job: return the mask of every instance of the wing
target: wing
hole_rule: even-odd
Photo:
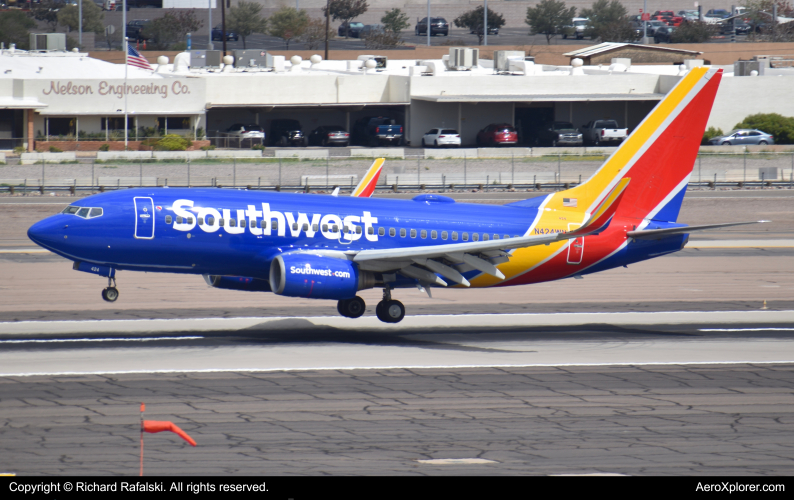
[[[352,197],[371,197],[374,192],[377,183],[385,160],[385,158],[378,158],[373,163],[371,167],[351,194]]]
[[[398,272],[410,278],[418,279],[421,283],[447,286],[447,282],[435,274],[436,273],[456,283],[469,286],[468,281],[455,266],[463,267],[467,270],[475,269],[501,279],[506,278],[495,266],[509,260],[508,250],[552,243],[600,233],[607,228],[615,213],[630,179],[622,178],[604,199],[581,227],[573,231],[543,235],[536,235],[496,240],[392,249],[367,250],[346,252],[349,258],[359,264],[360,269],[378,272]]]
[[[677,234],[684,234],[702,230],[717,229],[734,226],[771,222],[764,220],[759,221],[755,221],[731,223],[714,224],[708,225],[689,226],[661,229],[629,231],[626,236],[637,239],[658,239]]]

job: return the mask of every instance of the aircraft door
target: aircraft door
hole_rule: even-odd
[[[568,248],[567,263],[575,265],[581,264],[583,259],[584,241],[584,237],[580,237],[572,240],[570,243]],[[581,224],[568,224],[568,231],[574,230],[581,226]]]
[[[135,233],[134,235],[136,239],[153,239],[154,235],[154,227],[155,221],[153,200],[149,197],[134,197],[135,213]]]

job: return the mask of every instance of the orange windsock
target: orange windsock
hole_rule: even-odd
[[[143,431],[150,433],[157,433],[165,431],[174,432],[190,444],[195,447],[196,443],[191,437],[175,424],[169,421],[161,421],[143,420]]]

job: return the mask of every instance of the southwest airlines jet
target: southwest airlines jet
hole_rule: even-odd
[[[383,299],[376,305],[377,318],[388,323],[400,322],[406,313],[402,303],[392,298],[393,290],[416,287],[429,292],[431,287],[482,287],[522,285],[583,276],[682,250],[691,231],[751,222],[689,227],[676,222],[703,134],[723,72],[703,66],[690,70],[588,181],[571,189],[500,206],[465,204],[437,194],[421,194],[410,200],[370,199],[383,160],[379,159],[351,197],[209,189],[141,188],[89,196],[29,228],[28,235],[35,243],[73,262],[73,269],[107,277],[109,286],[101,292],[105,301],[115,301],[119,294],[115,284],[117,270],[201,274],[210,286],[245,291],[272,292],[283,296],[336,300],[340,315],[356,319],[365,312],[365,303],[356,293],[367,288],[383,288]]]

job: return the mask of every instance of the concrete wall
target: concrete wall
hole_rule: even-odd
[[[492,123],[513,123],[514,109],[512,103],[461,103],[442,103],[414,100],[411,106],[410,116],[409,139],[412,146],[420,146],[422,137],[428,130],[437,127],[445,127],[456,128],[461,135],[462,145],[471,145],[475,144],[477,133],[486,126]],[[460,107],[460,122],[458,121],[459,105]]]
[[[727,132],[749,115],[759,113],[776,113],[790,117],[794,116],[794,99],[790,98],[792,88],[794,88],[794,77],[735,77],[722,79],[707,126],[717,127]]]

